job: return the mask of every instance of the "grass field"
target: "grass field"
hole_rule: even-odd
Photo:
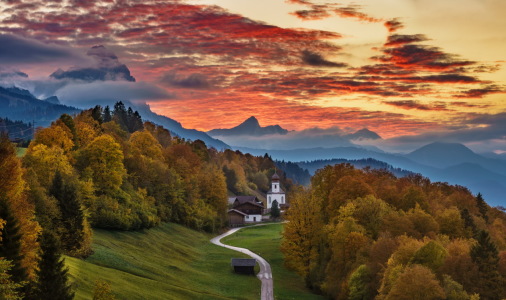
[[[16,149],[16,153],[17,157],[22,157],[26,154],[27,148],[25,148],[17,147]]]
[[[258,254],[268,261],[272,268],[274,283],[274,290],[275,298],[279,300],[288,299],[325,299],[325,298],[314,294],[305,287],[303,279],[295,273],[285,268],[283,264],[283,256],[280,250],[282,224],[274,224],[269,225],[246,228],[240,230],[234,234],[221,240],[223,243],[249,249]]]
[[[109,283],[113,292],[118,299],[260,299],[260,281],[254,276],[237,275],[232,272],[229,261],[233,257],[246,257],[236,252],[214,245],[209,242],[212,235],[197,232],[176,224],[164,224],[156,228],[137,232],[129,232],[94,230],[93,254],[85,260],[67,257],[65,262],[69,267],[72,279],[76,288],[76,299],[91,299],[94,286],[96,280],[103,280]]]

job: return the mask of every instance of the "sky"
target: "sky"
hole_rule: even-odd
[[[383,149],[405,151],[433,141],[461,142],[478,151],[506,152],[506,31],[506,0],[357,0],[353,1],[281,0],[241,0],[103,1],[75,0],[31,1],[7,0],[0,2],[0,82],[27,88],[40,97],[56,95],[65,103],[82,106],[104,97],[147,102],[154,111],[179,121],[183,126],[204,131],[235,126],[251,116],[256,116],[262,126],[279,124],[284,128],[298,132],[317,132],[323,136],[338,132],[343,135],[366,127],[385,138],[372,144]],[[72,71],[106,67],[110,71],[99,80],[79,80],[69,75]]]

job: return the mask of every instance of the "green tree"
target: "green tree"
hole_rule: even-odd
[[[271,210],[271,217],[275,219],[280,217],[280,211],[279,206],[277,201],[276,200],[272,203]]]
[[[487,213],[489,208],[485,201],[484,201],[483,197],[481,193],[478,193],[476,197],[476,204],[483,219],[488,223],[488,217]]]
[[[485,231],[480,231],[477,237],[477,244],[471,248],[471,258],[478,267],[478,272],[476,280],[476,290],[480,295],[481,299],[490,300],[501,299],[503,288],[502,283],[502,279],[499,273],[499,260],[498,251],[495,245],[491,240],[489,234]]]
[[[60,238],[63,250],[70,255],[75,255],[81,248],[83,243],[84,229],[84,216],[77,193],[77,189],[73,184],[65,183],[59,171],[57,172],[54,177],[52,185],[49,191],[50,195],[57,199],[58,206],[61,214],[61,217],[58,223],[62,235]]]
[[[21,284],[15,282],[11,279],[11,275],[9,274],[11,267],[12,269],[12,264],[8,261],[4,259],[0,258],[0,299],[4,300],[20,300],[23,298],[21,293],[19,291],[22,286]]]
[[[0,219],[4,219],[5,224],[1,230],[1,234],[2,240],[0,244],[0,257],[10,261],[13,267],[8,272],[14,282],[21,283],[28,280],[27,271],[22,265],[23,257],[21,251],[21,245],[22,235],[16,218],[7,200],[4,196],[0,196]]]
[[[438,268],[442,266],[447,255],[447,252],[443,246],[438,243],[434,241],[430,241],[415,252],[409,263],[423,265],[429,268],[435,273],[438,269]]]
[[[48,299],[61,300],[73,299],[74,294],[69,283],[68,274],[68,270],[65,266],[64,261],[59,250],[58,241],[54,234],[48,230],[44,230],[40,241],[41,249],[39,267],[37,272],[38,278],[35,296],[36,299],[44,300]]]
[[[349,300],[362,300],[371,299],[373,294],[370,288],[369,283],[371,280],[371,275],[369,270],[365,264],[358,267],[351,275],[348,281],[349,294],[348,297]]]
[[[103,123],[112,121],[112,117],[110,109],[110,108],[107,104],[107,107],[106,105],[103,111]]]

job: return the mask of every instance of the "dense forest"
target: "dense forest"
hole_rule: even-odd
[[[17,158],[15,148],[5,133],[0,136],[0,299],[69,299],[73,297],[61,255],[85,257],[91,254],[92,227],[114,230],[134,230],[156,226],[161,222],[176,222],[197,230],[213,232],[226,226],[227,199],[230,194],[259,194],[269,189],[269,179],[275,171],[275,165],[269,156],[257,157],[228,150],[221,152],[207,146],[201,141],[188,141],[171,135],[168,130],[149,122],[143,122],[138,113],[118,102],[113,109],[98,106],[73,116],[64,114],[49,127],[38,129],[23,158]],[[282,175],[285,187],[290,188],[291,182]]]
[[[502,209],[489,207],[480,194],[474,196],[464,187],[437,182],[433,183],[419,175],[411,175],[398,179],[388,171],[370,169],[360,170],[347,163],[322,168],[313,176],[310,188],[293,189],[289,196],[291,206],[287,214],[288,222],[285,226],[282,248],[286,265],[304,277],[308,287],[334,299],[504,299],[506,295],[506,214]]]

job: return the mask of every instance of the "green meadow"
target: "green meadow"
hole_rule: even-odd
[[[306,288],[303,279],[295,273],[285,268],[283,261],[283,256],[280,250],[280,246],[282,234],[283,224],[278,223],[268,225],[251,227],[242,229],[230,236],[222,239],[222,242],[229,245],[246,248],[260,255],[270,263],[273,274],[274,284],[274,291],[275,299],[281,300],[284,299],[327,299],[321,296],[316,295]]]
[[[213,235],[195,231],[176,224],[168,223],[152,229],[134,232],[94,230],[93,254],[85,260],[67,257],[66,260],[76,292],[76,299],[91,299],[96,280],[106,281],[110,284],[113,294],[119,299],[260,299],[260,282],[255,276],[238,275],[234,274],[230,266],[231,257],[247,257],[234,251],[214,245],[209,242]]]

